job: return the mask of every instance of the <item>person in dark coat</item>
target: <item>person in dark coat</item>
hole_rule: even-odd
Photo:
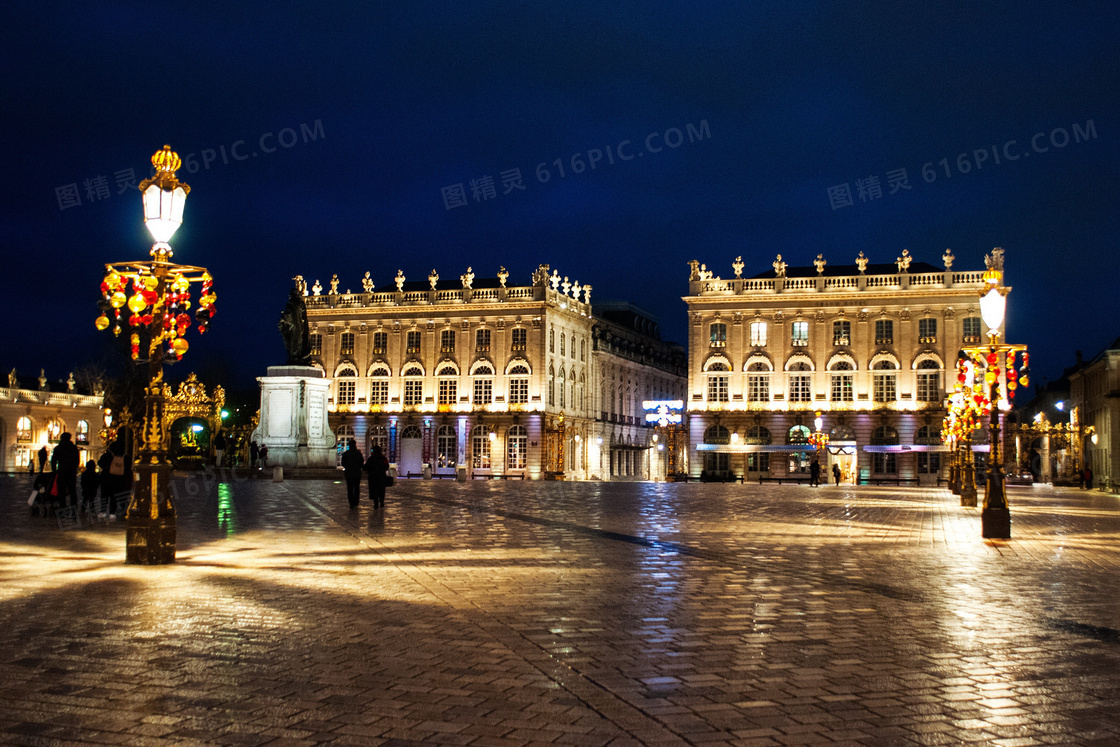
[[[215,466],[221,467],[226,447],[226,440],[222,432],[220,431],[214,436],[213,445],[215,456]]]
[[[818,460],[815,457],[810,464],[810,486],[820,486],[820,476],[821,468]]]
[[[364,466],[366,472],[370,499],[372,500],[375,508],[384,507],[388,462],[381,449],[378,445],[374,444],[371,449],[371,453]]]
[[[56,481],[58,485],[57,496],[60,506],[68,505],[72,502],[77,504],[77,477],[80,461],[79,451],[72,440],[72,434],[64,431],[60,436],[60,441],[53,451],[51,458],[51,467],[56,473]]]
[[[42,446],[37,454],[38,458],[39,466],[39,472],[43,472],[45,470],[46,464],[48,460],[48,451],[46,446]]]
[[[348,501],[351,509],[357,508],[360,498],[360,490],[361,474],[364,462],[363,456],[354,439],[349,439],[348,447],[342,456],[341,461],[346,483]]]
[[[126,512],[130,498],[133,481],[132,456],[128,448],[126,432],[122,429],[118,433],[116,438],[99,460],[101,471],[101,494],[108,504],[109,519],[113,519]],[[118,466],[114,470],[114,460]]]
[[[97,463],[93,460],[88,460],[81,475],[80,482],[83,509],[91,506],[96,495],[100,482],[100,478],[97,472]]]
[[[842,473],[838,463],[834,463],[832,466],[832,471],[835,483],[835,485],[839,486],[841,481]]]
[[[251,441],[250,444],[249,454],[250,458],[250,468],[256,470],[259,457],[259,446],[255,441]]]

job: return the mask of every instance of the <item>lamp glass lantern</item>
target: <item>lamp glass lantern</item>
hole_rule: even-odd
[[[143,193],[144,218],[145,223],[154,241],[158,243],[167,243],[182,223],[187,192],[182,185],[177,185],[172,189],[163,189],[158,182],[152,182]]]
[[[1006,297],[999,286],[992,286],[980,299],[980,305],[981,315],[991,334],[997,334],[1004,321],[1006,302]]]

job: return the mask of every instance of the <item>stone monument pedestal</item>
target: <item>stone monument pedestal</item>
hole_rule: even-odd
[[[268,465],[293,468],[309,467],[314,468],[334,467],[336,460],[335,448],[336,440],[328,425],[327,408],[329,381],[320,369],[312,366],[286,365],[268,367],[266,376],[257,378],[261,388],[260,423],[250,437],[260,445],[268,446]]]

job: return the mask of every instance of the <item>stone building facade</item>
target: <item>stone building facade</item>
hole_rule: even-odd
[[[687,407],[690,423],[691,475],[753,479],[805,475],[815,457],[829,479],[836,463],[845,481],[900,480],[934,485],[948,468],[940,435],[948,377],[955,379],[958,350],[987,339],[978,307],[983,271],[953,271],[953,255],[946,250],[942,268],[914,261],[906,251],[892,263],[873,264],[860,252],[853,265],[830,265],[821,254],[809,266],[789,267],[779,255],[770,271],[744,278],[741,257],[732,264],[733,278],[722,279],[697,262],[692,262],[687,302],[689,318]],[[822,449],[809,444],[818,416],[830,442]]]
[[[1077,453],[1085,455],[1083,465],[1092,469],[1094,486],[1120,493],[1120,337],[1092,359],[1069,375],[1070,396],[1075,423],[1072,436],[1081,442]]]
[[[499,477],[585,479],[606,477],[600,466],[599,438],[636,442],[641,424],[602,420],[601,387],[596,367],[601,360],[619,361],[610,375],[621,375],[639,392],[651,387],[618,370],[626,365],[650,372],[655,355],[633,358],[607,351],[607,337],[595,338],[596,321],[590,301],[591,286],[573,282],[542,264],[527,285],[508,286],[509,273],[502,268],[496,277],[476,279],[472,269],[450,282],[433,270],[426,279],[410,281],[399,271],[393,283],[376,289],[367,272],[361,293],[339,292],[337,276],[326,290],[317,280],[305,298],[312,345],[312,360],[330,378],[329,422],[340,444],[354,437],[365,454],[375,442],[382,447],[400,477]],[[624,338],[611,332],[610,342]]]
[[[87,393],[79,389],[72,374],[66,381],[49,381],[42,370],[37,379],[18,375],[14,369],[7,377],[7,387],[0,389],[0,442],[3,446],[0,456],[0,472],[27,472],[39,449],[46,447],[48,455],[57,444],[61,433],[70,432],[77,447],[83,464],[90,459],[96,459],[104,448],[99,434],[104,425],[103,395]]]

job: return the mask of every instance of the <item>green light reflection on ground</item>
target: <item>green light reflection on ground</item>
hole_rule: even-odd
[[[232,499],[232,491],[230,485],[225,483],[219,483],[218,488],[218,526],[220,530],[224,529],[227,537],[234,534],[236,530],[236,513]]]

